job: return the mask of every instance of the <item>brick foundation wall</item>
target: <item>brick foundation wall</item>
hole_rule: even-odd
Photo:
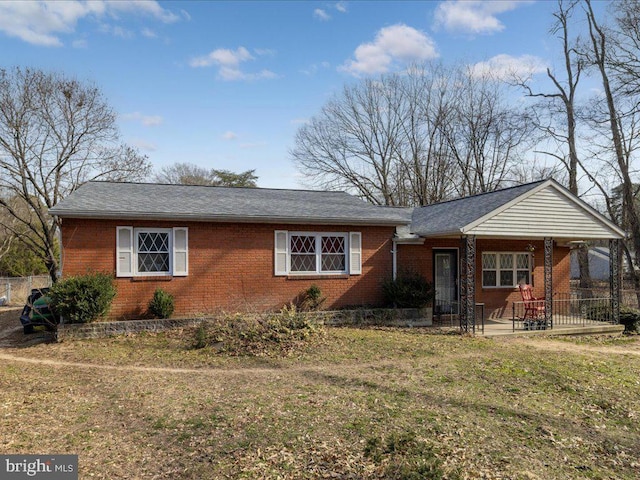
[[[531,244],[535,247],[533,276],[534,296],[539,297],[544,297],[544,248],[543,241],[512,240],[506,239],[478,239],[476,243],[476,302],[485,303],[485,318],[510,318],[512,314],[512,306],[514,301],[521,301],[521,296],[518,288],[482,288],[482,251],[515,252],[524,252],[527,245]],[[425,276],[429,281],[433,281],[433,251],[438,248],[459,249],[461,242],[457,239],[426,239],[424,245],[398,245],[398,271],[404,268],[419,272]],[[569,247],[554,246],[553,255],[553,294],[568,294],[570,290],[570,262]]]
[[[189,275],[185,277],[150,277],[116,278],[117,293],[109,317],[123,319],[144,317],[148,303],[156,288],[160,287],[175,296],[175,315],[204,314],[222,311],[258,311],[275,310],[292,301],[313,284],[317,284],[327,299],[322,308],[338,308],[353,305],[380,306],[382,299],[380,286],[382,279],[390,277],[392,268],[391,239],[395,229],[391,227],[361,227],[181,222],[91,220],[67,218],[63,220],[62,233],[63,254],[62,265],[63,276],[83,274],[92,271],[108,272],[115,276],[116,260],[116,226],[169,228],[189,227]],[[274,230],[347,232],[356,230],[362,233],[362,275],[283,277],[274,276]]]

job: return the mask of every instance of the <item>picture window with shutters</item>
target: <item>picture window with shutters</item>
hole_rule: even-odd
[[[338,233],[330,232],[299,232],[275,231],[275,275],[333,274],[361,274],[361,232]]]
[[[530,284],[532,279],[531,272],[531,255],[527,253],[497,252],[484,252],[482,255],[482,277],[483,287],[517,287],[519,283]]]
[[[187,227],[165,228],[149,228],[117,227],[117,265],[116,272],[118,277],[145,276],[186,276],[188,272],[188,231]]]

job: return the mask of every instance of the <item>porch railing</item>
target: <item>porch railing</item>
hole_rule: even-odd
[[[460,305],[458,301],[446,301],[435,299],[433,307],[433,318],[434,324],[441,326],[458,327],[462,328],[461,319],[459,312]],[[484,334],[485,328],[485,303],[476,303],[475,310],[476,321],[473,327],[473,334],[478,330]]]
[[[549,321],[545,321],[545,300],[514,302],[512,308],[513,331],[518,330],[540,330],[563,326],[585,326],[606,323],[615,324],[610,297],[583,298],[573,293],[564,295],[556,294],[552,300],[552,314]]]

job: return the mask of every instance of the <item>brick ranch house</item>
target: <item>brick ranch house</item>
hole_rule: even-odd
[[[486,317],[509,317],[512,302],[520,300],[518,282],[532,283],[538,296],[569,292],[570,268],[570,249],[582,240],[609,239],[614,251],[624,232],[552,179],[417,208],[376,207],[344,192],[337,192],[99,182],[88,182],[49,211],[61,219],[61,269],[63,277],[95,271],[113,273],[118,292],[109,315],[113,318],[135,318],[143,315],[155,289],[159,287],[175,295],[176,316],[221,311],[259,311],[280,309],[315,283],[327,298],[324,309],[363,305],[377,306],[382,303],[381,281],[405,270],[417,271],[435,284],[435,311],[459,313],[466,322],[475,322],[475,304],[484,303]]]

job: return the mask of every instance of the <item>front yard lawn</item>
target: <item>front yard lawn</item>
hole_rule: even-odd
[[[175,332],[0,349],[0,450],[6,453],[62,453],[79,454],[80,478],[235,479],[376,479],[380,478],[509,479],[637,479],[640,468],[640,344],[638,337],[600,341],[562,341],[544,338],[493,340],[427,333],[423,330],[331,328],[288,356],[223,356],[214,348],[186,348],[189,342]]]

